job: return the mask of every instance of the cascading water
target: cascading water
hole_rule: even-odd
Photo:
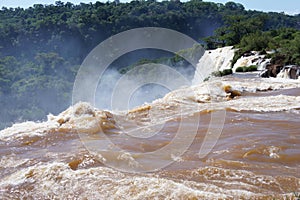
[[[198,62],[193,81],[192,80],[193,85],[198,84],[202,82],[208,77],[210,76],[212,72],[218,71],[222,71],[226,69],[230,69],[231,67],[231,61],[233,58],[235,50],[234,50],[232,46],[228,46],[228,47],[219,48],[214,50],[207,50]]]

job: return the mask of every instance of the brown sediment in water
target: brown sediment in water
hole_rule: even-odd
[[[191,89],[191,93],[185,93],[182,97],[175,92],[168,95],[165,99],[122,113],[99,111],[86,104],[68,110],[58,116],[50,116],[49,121],[44,123],[25,123],[0,132],[0,170],[2,177],[0,181],[0,195],[5,199],[27,198],[31,199],[64,198],[84,199],[131,198],[144,199],[211,199],[283,199],[287,196],[293,198],[293,192],[300,192],[300,149],[299,98],[299,87],[291,88],[299,83],[276,83],[270,91],[262,89],[269,88],[268,82],[264,83],[249,83],[249,88],[245,83],[238,84],[239,79],[235,77],[214,85],[221,87],[216,92],[226,92],[220,94],[213,91],[208,95],[201,87]],[[170,158],[162,155],[156,159],[149,160],[149,166],[170,159],[173,163],[167,167],[153,173],[137,174],[119,171],[104,165],[104,159],[101,155],[87,150],[77,132],[87,135],[87,141],[102,140],[109,139],[113,144],[128,153],[116,160],[117,163],[127,159],[137,158],[133,155],[139,155],[138,159],[143,159],[143,153],[152,152],[170,145],[179,130],[184,130],[187,136],[197,123],[198,129],[192,143],[183,155],[175,155]],[[224,125],[222,132],[216,144],[206,157],[200,159],[198,153],[210,126],[217,127],[221,124],[211,124],[212,117],[217,117],[219,110],[224,110],[226,114]],[[157,133],[147,138],[129,137],[126,132],[134,131],[142,133]],[[236,90],[239,97],[226,100],[226,93],[231,93]],[[113,152],[106,151],[107,159],[116,159]],[[261,91],[252,88],[257,84]],[[261,112],[261,107],[267,108]],[[286,108],[280,108],[286,104]]]

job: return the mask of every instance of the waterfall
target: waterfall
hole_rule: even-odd
[[[289,79],[290,77],[290,69],[292,68],[283,68],[277,75],[276,77],[278,78],[282,78]]]
[[[193,85],[198,84],[204,81],[206,79],[205,78],[209,77],[212,72],[217,71],[222,71],[225,69],[230,69],[231,67],[231,62],[233,58],[235,50],[234,50],[232,46],[228,46],[226,47],[220,48],[213,50],[209,50],[205,51],[204,55],[200,58],[199,62],[198,62],[193,81],[192,80]]]
[[[248,67],[252,65],[256,65],[257,66],[257,70],[261,71],[265,70],[267,65],[270,63],[271,59],[267,59],[266,60],[265,55],[260,55],[259,52],[255,51],[251,51],[251,54],[247,56],[243,56],[239,58],[236,62],[233,67],[233,72],[235,72],[238,67]]]
[[[287,65],[289,66],[284,66],[282,70],[278,73],[276,77],[279,78],[294,79],[298,79],[300,74],[300,67],[295,65]]]

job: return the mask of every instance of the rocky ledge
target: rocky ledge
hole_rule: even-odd
[[[275,65],[268,64],[270,65],[267,65],[265,70],[263,70],[260,74],[260,76],[265,78],[274,77],[281,78],[298,79],[300,76],[300,66],[294,65],[286,65],[288,66],[279,65],[273,64]]]
[[[259,76],[265,78],[273,77],[275,78],[300,79],[300,65],[284,65],[283,62],[284,58],[277,60],[273,60],[270,55],[274,53],[273,51],[261,53],[263,52],[251,51],[244,53],[232,66],[232,61],[234,58],[235,53],[237,49],[235,49],[231,46],[227,46],[229,47],[224,47],[213,50],[206,51],[202,58],[198,62],[196,71],[193,83],[197,83],[195,80],[201,81],[197,74],[201,74],[203,78],[204,77],[208,77],[209,72],[213,76],[220,76],[232,73],[244,72],[259,71]]]

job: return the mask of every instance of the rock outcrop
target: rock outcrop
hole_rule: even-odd
[[[260,77],[266,78],[273,77],[281,78],[294,79],[298,79],[300,76],[300,66],[294,65],[282,66],[284,65],[268,65],[265,70],[260,73]]]
[[[300,66],[294,65],[287,65],[289,66],[284,66],[282,69],[277,75],[278,78],[282,78],[297,79],[300,77]]]
[[[257,70],[262,70],[266,69],[267,65],[270,63],[271,59],[267,58],[265,58],[265,55],[261,55],[259,52],[255,51],[250,51],[252,52],[248,52],[244,53],[244,55],[238,59],[236,63],[234,64],[233,68],[233,72],[236,72],[236,69],[240,67],[248,67],[252,65],[253,65],[257,66]]]
[[[273,77],[277,77],[277,74],[279,74],[283,67],[282,65],[273,64],[275,65],[268,64],[270,65],[267,65],[265,69],[260,73],[260,77],[266,78]]]
[[[193,84],[198,84],[202,82],[214,72],[221,72],[225,70],[232,70],[233,73],[240,72],[240,68],[243,68],[242,72],[255,71],[260,71],[259,76],[265,78],[273,77],[275,78],[300,79],[300,66],[292,65],[284,66],[284,57],[280,57],[273,61],[268,55],[274,53],[273,51],[265,52],[262,55],[262,52],[254,51],[245,52],[236,62],[232,68],[232,61],[234,57],[236,50],[231,46],[227,47],[220,48],[213,50],[207,50],[197,64],[197,68],[194,75]],[[243,70],[248,67],[252,69],[247,70]]]

